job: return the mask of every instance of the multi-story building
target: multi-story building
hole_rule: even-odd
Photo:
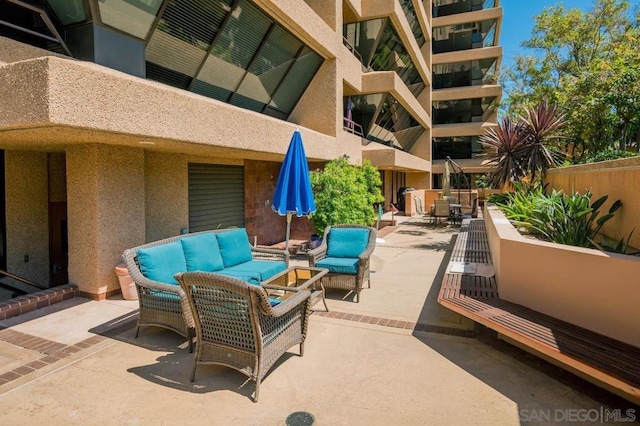
[[[479,138],[488,126],[493,126],[497,121],[497,107],[503,89],[496,83],[503,50],[498,45],[503,10],[498,7],[499,0],[433,0],[432,15],[433,34],[432,47],[432,123],[432,184],[434,188],[441,188],[445,160],[449,157],[464,170],[467,179],[451,183],[457,185],[474,184],[476,177],[488,171],[489,154],[479,142]]]
[[[71,281],[85,294],[100,299],[119,288],[113,270],[125,248],[184,232],[241,225],[263,245],[283,240],[286,222],[269,207],[279,168],[293,131],[300,128],[312,169],[343,155],[356,164],[367,158],[381,170],[387,203],[398,202],[398,190],[403,187],[430,188],[437,179],[443,156],[480,164],[477,136],[493,119],[501,88],[494,84],[501,53],[497,43],[501,11],[493,1],[389,0],[0,0],[0,178],[2,182],[0,269],[52,286]],[[307,237],[311,232],[307,219],[294,219],[291,236]]]

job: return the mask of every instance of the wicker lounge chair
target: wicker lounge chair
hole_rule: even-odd
[[[364,282],[367,281],[370,289],[370,257],[375,247],[377,232],[375,228],[357,225],[335,225],[326,227],[322,242],[319,247],[308,252],[309,266],[326,268],[330,271],[322,280],[323,288],[337,288],[356,292],[355,300],[359,303],[359,298]],[[362,237],[361,248],[352,253],[344,252],[340,246],[351,245],[356,238]],[[331,233],[334,229],[343,235],[345,231],[356,233],[353,235],[345,234],[345,239],[338,243]],[[358,236],[358,231],[363,234]]]
[[[298,344],[300,345],[300,356],[303,356],[309,313],[309,291],[292,289],[293,295],[272,306],[276,301],[270,298],[263,287],[252,285],[237,279],[212,273],[196,272],[175,275],[187,297],[192,316],[195,320],[196,338],[196,351],[191,378],[194,382],[197,365],[203,364],[217,364],[236,369],[256,382],[254,401],[258,400],[260,383],[273,365],[288,349]]]

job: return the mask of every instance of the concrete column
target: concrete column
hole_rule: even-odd
[[[6,150],[5,155],[5,168],[7,247],[7,271],[44,286],[49,286],[49,248],[48,215],[47,160],[47,152],[33,152]]]
[[[121,255],[125,249],[145,243],[145,202],[144,153],[142,149],[93,144],[72,146],[67,150],[68,220],[69,254],[69,281],[77,285],[80,291],[89,296],[100,300],[105,298],[109,293],[118,291],[119,287],[114,268],[121,260]]]

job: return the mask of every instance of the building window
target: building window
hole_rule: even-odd
[[[484,122],[492,112],[495,106],[496,97],[485,97],[483,98],[476,98],[459,100],[443,101],[436,101],[432,103],[433,107],[432,116],[433,124],[446,124],[476,122]]]
[[[457,87],[463,87],[488,84],[497,84],[496,70],[497,58],[484,58],[484,59],[441,64],[436,64],[432,66],[433,72],[432,84],[434,89],[439,89]]]
[[[484,154],[484,149],[479,140],[479,136],[461,136],[457,137],[449,137],[433,138],[432,160],[442,160],[448,157],[452,159],[470,159],[480,155]]]
[[[432,49],[435,54],[494,46],[495,44],[495,31],[497,24],[497,19],[466,23],[448,26],[437,27],[433,29]]]
[[[352,104],[352,119],[354,123],[361,125],[367,139],[405,151],[409,151],[425,130],[414,117],[390,94],[368,94],[370,95],[352,96],[344,99],[345,111],[350,100]]]
[[[287,118],[325,60],[248,0],[194,2],[183,0],[171,2],[163,12],[146,48],[147,78],[155,80],[244,108],[263,113],[282,119]]]

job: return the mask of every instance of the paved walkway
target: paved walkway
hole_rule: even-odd
[[[417,217],[402,222],[390,232],[384,229],[372,259],[372,288],[363,290],[358,305],[344,291],[332,290],[326,295],[331,313],[313,313],[303,358],[296,356],[295,348],[279,362],[261,384],[260,403],[252,403],[253,384],[235,370],[214,366],[198,368],[195,383],[188,381],[193,361],[181,336],[158,328],[144,328],[137,340],[133,336],[137,303],[116,299],[99,302],[78,298],[0,322],[0,390],[1,424],[94,425],[154,424],[187,425],[284,425],[288,416],[298,412],[310,413],[317,425],[494,425],[543,424],[589,413],[594,424],[615,420],[593,417],[609,409],[638,410],[623,401],[484,333],[477,334],[472,323],[436,304],[436,296],[456,227],[430,226]]]

